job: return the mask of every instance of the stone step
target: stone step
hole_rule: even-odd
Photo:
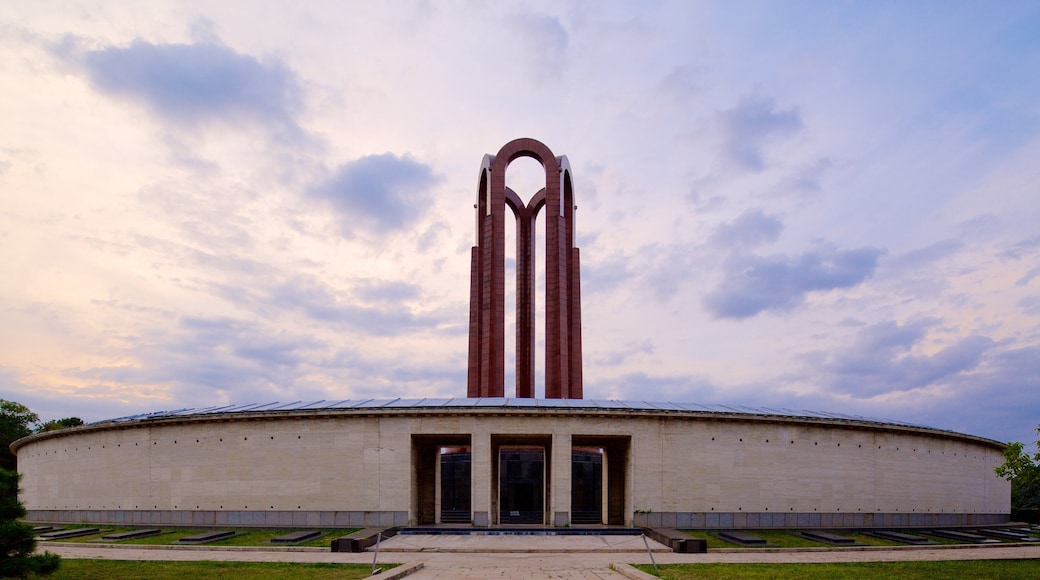
[[[834,545],[855,545],[858,543],[852,538],[842,536],[828,532],[820,531],[805,531],[800,534],[801,536],[807,539],[818,541]]]
[[[916,545],[929,545],[936,544],[936,542],[927,538],[920,536],[906,533],[887,530],[879,530],[870,533],[875,537]]]
[[[985,537],[977,534],[962,531],[939,529],[935,529],[928,532],[931,535],[947,539],[951,539],[964,542],[982,544],[986,544],[999,543],[999,540]]]
[[[322,536],[322,532],[313,530],[303,530],[276,537],[271,540],[272,543],[299,543]]]
[[[718,533],[719,538],[734,543],[746,546],[767,546],[768,542],[765,540],[756,536],[742,532],[736,531],[723,531]]]
[[[98,534],[101,530],[98,528],[75,528],[71,529],[66,529],[43,533],[38,536],[40,540],[55,540],[75,537]]]
[[[102,535],[102,539],[119,541],[144,537],[161,534],[163,532],[159,529],[137,529],[128,531]]]
[[[178,540],[179,543],[206,543],[235,536],[236,532],[232,530],[216,530],[189,536],[183,537]]]

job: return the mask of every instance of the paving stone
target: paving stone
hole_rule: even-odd
[[[598,547],[589,544],[587,537],[527,536],[522,539],[522,547],[529,550],[544,549],[556,546],[587,546],[586,551],[562,553],[534,552],[482,552],[478,550],[498,547],[491,542],[502,536],[473,536],[484,540],[472,543],[470,552],[418,552],[379,553],[378,562],[423,563],[423,569],[406,578],[503,578],[614,579],[624,577],[610,569],[611,562],[650,564],[647,552],[610,552],[617,547],[610,539],[602,539]],[[1001,545],[997,544],[926,548],[910,547],[807,550],[743,550],[736,552],[711,552],[704,554],[654,553],[657,564],[684,563],[796,563],[1018,559],[1040,559],[1040,545]],[[108,547],[86,544],[47,543],[38,547],[68,558],[118,559],[173,561],[211,560],[267,562],[324,562],[372,564],[374,553],[335,553],[323,550],[276,548],[264,549],[223,547],[216,549],[199,546],[154,546],[146,547],[119,545]],[[422,541],[411,535],[412,540]]]

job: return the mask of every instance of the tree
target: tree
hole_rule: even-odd
[[[1037,452],[1031,455],[1025,451],[1025,445],[1020,442],[1013,442],[1008,444],[1003,453],[1004,463],[994,469],[997,475],[1012,482],[1012,497],[1011,507],[1016,510],[1027,509],[1040,509],[1040,439],[1036,442]],[[1040,426],[1036,430],[1040,436]]]
[[[32,555],[36,546],[36,541],[32,527],[19,521],[27,512],[17,498],[19,474],[8,470],[0,469],[0,578],[14,577],[23,578],[30,574],[45,575],[55,571],[60,564],[60,556],[47,552],[41,555]]]
[[[10,444],[16,440],[29,435],[33,433],[34,427],[39,421],[39,417],[25,406],[16,402],[0,399],[0,468],[12,471],[17,471],[16,455],[10,450]]]
[[[84,424],[83,420],[77,417],[70,417],[61,419],[48,421],[36,427],[36,433],[59,430],[72,427],[80,426]]]

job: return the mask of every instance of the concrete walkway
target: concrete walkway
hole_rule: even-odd
[[[617,579],[626,577],[611,569],[611,563],[651,563],[639,536],[424,536],[397,536],[382,543],[378,561],[422,565],[421,569],[408,576],[409,580],[437,578],[491,578]],[[847,549],[833,548],[765,551],[761,549],[701,554],[680,554],[654,551],[656,563],[794,563],[927,560],[1040,559],[1040,546],[1002,544],[980,546],[872,548]],[[372,564],[373,553],[337,553],[314,549],[243,549],[196,546],[112,546],[39,542],[38,547],[68,558],[87,558],[125,560],[213,560],[267,562],[330,562]],[[628,545],[624,540],[637,541],[639,545]],[[659,549],[665,548],[651,541],[650,546]],[[509,551],[501,551],[505,542]],[[395,547],[403,550],[387,552]]]
[[[638,535],[599,535],[551,536],[485,535],[476,534],[466,535],[439,534],[435,535],[410,534],[395,536],[381,543],[380,551],[388,553],[415,552],[484,553],[551,553],[555,554],[576,553],[618,554],[627,553],[646,554],[648,548],[656,553],[671,553],[671,549],[657,542]]]

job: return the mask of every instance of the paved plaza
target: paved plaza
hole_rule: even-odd
[[[489,578],[516,579],[527,578],[588,579],[623,578],[627,577],[611,568],[611,564],[650,563],[650,556],[640,536],[519,536],[409,535],[395,537],[381,543],[378,561],[423,566],[407,576],[411,580],[438,578]],[[1040,559],[1040,545],[1001,545],[973,546],[834,549],[828,548],[773,550],[756,549],[698,554],[681,554],[670,552],[661,544],[648,540],[656,563],[782,563],[865,562],[929,560]],[[261,562],[330,562],[372,564],[374,553],[334,553],[323,549],[291,548],[241,548],[194,546],[106,546],[40,542],[39,547],[69,558],[184,561],[209,560]]]

